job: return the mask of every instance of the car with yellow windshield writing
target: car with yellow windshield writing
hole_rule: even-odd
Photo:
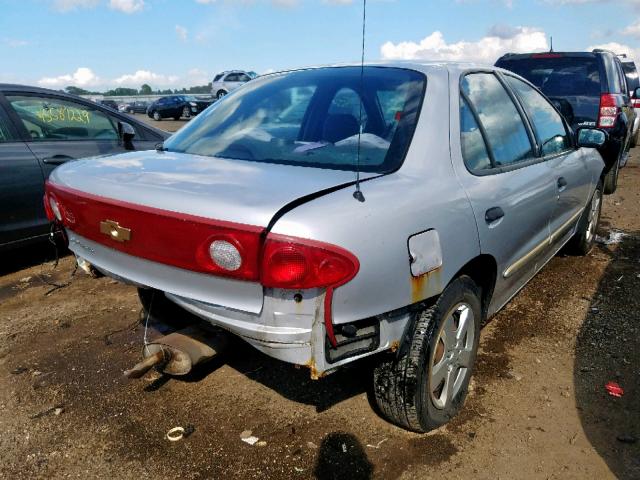
[[[76,96],[40,88],[15,85],[0,84],[0,199],[0,250],[45,238],[49,231],[49,226],[41,200],[44,194],[44,182],[55,167],[74,159],[124,152],[129,150],[150,149],[167,138],[168,134],[138,121],[131,117]]]

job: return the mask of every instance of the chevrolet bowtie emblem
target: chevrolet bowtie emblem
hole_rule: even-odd
[[[120,226],[118,222],[110,220],[105,220],[100,222],[100,232],[108,236],[112,239],[116,241],[123,242],[131,240],[131,229]]]

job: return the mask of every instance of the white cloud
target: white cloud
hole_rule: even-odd
[[[145,0],[109,0],[109,8],[128,14],[131,14],[139,12],[143,10],[145,6]]]
[[[182,42],[186,42],[188,38],[188,29],[180,25],[175,25],[175,30],[176,34],[178,37]]]
[[[324,3],[336,5],[349,5],[353,3],[353,0],[323,0]]]
[[[621,33],[624,35],[640,38],[640,21],[637,21],[637,22],[628,26],[623,29]]]
[[[441,31],[435,31],[417,43],[408,41],[395,44],[391,42],[387,42],[381,46],[381,54],[384,59],[411,60],[435,60],[468,61],[493,64],[502,54],[509,52],[523,52],[544,51],[549,49],[545,33],[539,29],[521,26],[517,27],[494,26],[486,36],[476,41],[461,41],[454,43],[447,43]]]
[[[197,3],[202,4],[213,4],[220,3],[228,5],[251,5],[257,2],[257,0],[196,0]],[[278,7],[283,7],[288,8],[297,6],[299,4],[299,0],[270,0],[271,4]],[[348,0],[349,3],[353,0]],[[346,0],[340,0],[343,2]]]
[[[54,0],[53,5],[54,9],[59,11],[64,12],[75,10],[81,8],[92,8],[98,5],[99,0]]]
[[[179,77],[174,75],[169,75],[159,74],[146,70],[138,70],[132,74],[126,74],[114,79],[113,82],[118,85],[128,87],[137,88],[144,83],[152,84],[155,86],[173,86],[177,84]]]
[[[89,68],[83,67],[79,67],[74,73],[62,75],[55,77],[45,77],[40,79],[37,83],[42,86],[54,88],[70,86],[87,87],[99,85],[101,82],[100,78]]]
[[[611,42],[602,44],[589,46],[586,51],[590,51],[594,49],[602,49],[609,50],[617,54],[625,54],[631,59],[640,59],[640,49],[631,47],[627,45],[614,42]]]
[[[30,45],[30,42],[25,40],[17,39],[4,39],[4,43],[11,48],[17,48],[24,47]]]

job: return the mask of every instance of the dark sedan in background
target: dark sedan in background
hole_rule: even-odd
[[[157,143],[164,141],[170,134],[137,121],[133,118],[79,97],[41,88],[0,84],[0,251],[45,237],[50,229],[43,206],[44,182],[55,167],[72,159],[123,152],[129,150],[142,150],[153,149]]]
[[[171,118],[178,120],[183,117],[188,118],[196,115],[206,109],[211,103],[210,101],[202,100],[190,95],[173,95],[160,98],[149,105],[147,109],[147,115],[157,121],[167,118]]]
[[[120,110],[130,114],[137,113],[142,113],[142,114],[146,113],[150,102],[142,101],[134,101],[123,105],[122,110]]]

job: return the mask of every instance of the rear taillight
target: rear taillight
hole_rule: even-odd
[[[632,106],[635,108],[640,108],[640,99],[632,99]]]
[[[359,263],[356,257],[349,252],[336,246],[314,241],[276,235],[270,235],[265,242],[263,250],[261,272],[261,283],[267,287],[293,289],[300,289],[334,287],[344,284],[353,278],[359,269]]]
[[[605,93],[600,96],[600,104],[598,122],[598,128],[614,128],[618,114],[620,110],[617,105],[615,95]]]
[[[45,213],[47,218],[50,222],[56,222],[54,221],[62,222],[63,218],[61,208],[57,200],[54,196],[45,193],[43,200],[44,204]]]

